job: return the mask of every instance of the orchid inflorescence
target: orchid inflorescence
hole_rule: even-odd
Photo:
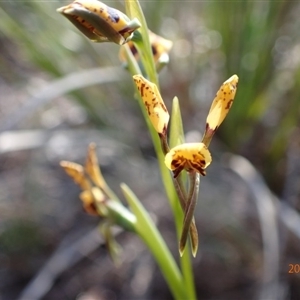
[[[176,145],[170,149],[168,138],[168,126],[170,118],[167,108],[156,84],[137,72],[133,78],[147,115],[153,127],[160,137],[165,166],[173,173],[173,182],[179,198],[181,207],[184,212],[182,230],[179,245],[179,253],[183,255],[187,240],[190,235],[192,253],[195,257],[198,247],[198,235],[194,217],[194,212],[198,196],[200,180],[200,175],[205,176],[207,167],[211,164],[212,160],[211,154],[208,148],[214,134],[227,115],[235,97],[238,80],[237,74],[232,76],[222,84],[213,101],[206,120],[206,126],[202,141],[195,143],[183,143]],[[119,45],[127,44],[134,58],[141,65],[140,58],[144,55],[140,51],[141,34],[139,32],[142,23],[136,18],[131,19],[117,9],[112,8],[97,0],[78,0],[57,10],[74,24],[86,37],[95,42],[113,42]],[[116,220],[110,216],[116,216],[113,203],[117,203],[116,198],[107,185],[100,171],[95,153],[95,145],[90,145],[87,160],[85,167],[69,162],[62,162],[61,165],[65,170],[83,190],[80,197],[87,212],[101,216],[111,221]],[[172,47],[172,42],[156,35],[150,31],[147,31],[157,73],[169,59],[168,54]],[[189,177],[189,192],[185,192],[185,186],[182,181],[181,171],[186,171]],[[123,63],[128,64],[128,56],[123,45],[118,56]],[[131,231],[135,219],[128,215],[131,221],[127,223]]]
[[[136,85],[145,105],[149,118],[153,126],[159,135],[163,146],[162,148],[165,154],[165,164],[173,173],[175,183],[180,189],[184,189],[179,181],[179,174],[184,170],[190,175],[190,190],[188,196],[184,198],[184,193],[180,190],[178,194],[184,214],[184,220],[182,232],[179,245],[179,251],[182,256],[187,240],[189,230],[190,233],[192,248],[192,252],[195,257],[198,247],[198,241],[197,230],[194,224],[193,217],[197,199],[200,180],[199,178],[200,174],[206,176],[206,168],[210,165],[212,158],[208,147],[214,134],[227,115],[235,97],[238,80],[237,74],[232,76],[222,84],[213,101],[206,121],[206,128],[201,142],[197,143],[183,143],[169,149],[167,139],[167,131],[169,119],[169,115],[163,100],[156,85],[150,82],[141,75],[134,75],[133,78]]]

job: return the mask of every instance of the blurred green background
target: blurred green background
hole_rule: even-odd
[[[172,220],[162,188],[150,139],[137,104],[133,98],[133,86],[131,78],[122,68],[118,58],[119,46],[107,43],[93,45],[69,22],[55,11],[69,1],[1,1],[0,6],[0,130],[0,299],[16,299],[62,243],[71,244],[91,230],[98,221],[82,213],[78,197],[78,190],[59,168],[58,163],[62,159],[83,163],[87,144],[92,141],[97,142],[101,166],[110,185],[118,192],[119,182],[126,181],[144,202],[145,206],[156,215],[164,235],[177,255]],[[222,82],[235,73],[240,77],[235,103],[213,141],[212,150],[217,159],[201,195],[198,223],[203,237],[202,252],[195,261],[195,269],[198,294],[204,299],[258,299],[264,245],[260,237],[260,223],[255,207],[247,202],[251,198],[238,181],[232,180],[221,163],[225,153],[235,153],[249,159],[263,177],[271,191],[294,207],[296,211],[300,209],[299,173],[300,59],[300,3],[296,1],[140,1],[151,30],[174,42],[169,65],[160,72],[161,93],[169,109],[172,97],[179,96],[186,136],[199,136],[205,128],[205,118],[215,94]],[[86,252],[82,259],[64,270],[54,280],[43,299],[163,299],[169,296],[168,291],[156,268],[151,265],[151,258],[140,242],[123,232],[119,242],[124,248],[123,267],[115,268],[102,247]],[[288,274],[288,264],[300,263],[300,247],[299,238],[282,229],[280,233],[280,292],[277,299],[300,299],[300,274]],[[106,1],[105,3],[124,11],[122,1]],[[136,243],[135,254],[130,257],[130,242]],[[137,274],[141,274],[149,281],[139,282]],[[98,74],[85,72],[99,67]],[[238,203],[241,209],[231,210]]]

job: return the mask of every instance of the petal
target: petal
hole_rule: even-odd
[[[84,172],[84,168],[80,165],[72,162],[66,161],[61,161],[60,164],[61,166],[69,176],[73,179],[75,183],[79,185],[82,190],[89,190],[91,187],[91,185]]]
[[[238,81],[238,75],[234,75],[224,82],[217,93],[215,98],[211,106],[206,122],[209,129],[215,131],[220,125],[223,121],[227,115],[232,104],[236,93]]]
[[[106,186],[106,184],[100,169],[98,162],[96,151],[96,145],[92,142],[89,146],[85,166],[85,170],[88,175],[93,182],[93,183],[99,187],[103,190],[105,190]]]
[[[141,75],[134,75],[133,78],[136,84],[142,98],[151,122],[155,129],[159,134],[165,134],[166,132],[169,120],[169,114],[167,109],[157,87],[157,86],[146,79]]]
[[[174,172],[174,175],[179,173],[184,167],[188,172],[191,168],[205,176],[205,168],[210,164],[212,160],[211,155],[207,147],[202,143],[184,143],[173,148],[166,154],[165,159],[165,164],[170,170]]]
[[[121,45],[128,41],[132,36],[133,31],[140,27],[140,22],[136,19],[130,20],[127,16],[117,9],[112,8],[97,0],[83,0],[77,1],[65,6],[56,10],[61,13],[66,17],[86,36],[93,41],[98,42],[106,42],[110,41]]]

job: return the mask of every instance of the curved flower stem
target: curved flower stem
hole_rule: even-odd
[[[181,176],[179,175],[178,177],[173,179],[174,184],[178,197],[179,198],[182,210],[185,211],[187,206],[187,195],[186,193],[183,185]],[[193,216],[189,229],[189,233],[191,241],[191,244],[193,256],[197,253],[198,247],[198,233],[194,218]]]
[[[184,250],[186,245],[188,234],[189,231],[194,218],[193,216],[197,201],[199,191],[200,179],[200,175],[194,171],[189,171],[190,184],[188,198],[185,209],[183,227],[179,245],[179,249],[180,255],[183,255]],[[194,248],[192,252],[195,257],[197,251],[198,245]]]
[[[169,170],[166,167],[164,163],[164,154],[162,150],[161,142],[151,123],[145,110],[141,97],[139,97],[139,104],[143,113],[154,146],[158,161],[164,187],[173,213],[178,239],[180,236],[183,218],[182,209],[178,204],[179,200],[171,178]],[[185,253],[180,259],[180,264],[183,278],[181,283],[184,287],[185,295],[184,299],[197,299],[196,295],[194,281],[193,272],[189,253]],[[148,34],[147,24],[144,17],[142,10],[137,0],[125,0],[127,14],[132,18],[137,17],[141,22],[142,26],[140,30],[142,37]],[[143,40],[146,41],[146,47],[147,59],[143,55],[141,60],[146,62],[144,67],[150,81],[157,85],[159,87],[157,76],[155,70],[154,62],[148,38]],[[141,74],[141,72],[130,50],[127,48],[126,54],[128,61],[130,71],[132,75]]]
[[[175,187],[180,203],[182,210],[185,212],[187,204],[188,199],[183,182],[182,181],[182,176],[180,175],[175,178],[173,178],[174,187]],[[189,231],[190,237],[193,256],[197,253],[198,247],[198,232],[196,226],[194,216],[189,227]],[[165,155],[170,151],[169,147],[166,134],[163,134],[159,135],[161,142],[163,152]]]

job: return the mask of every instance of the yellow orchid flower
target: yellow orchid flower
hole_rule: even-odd
[[[228,79],[224,82],[218,91],[214,99],[207,117],[206,124],[206,128],[205,133],[203,138],[203,142],[208,146],[213,135],[217,129],[223,121],[227,115],[233,103],[237,89],[238,79],[239,79],[237,75],[233,75]]]
[[[184,168],[187,172],[193,170],[204,176],[206,175],[205,169],[208,167],[212,160],[211,155],[208,149],[205,144],[201,143],[185,143],[174,147],[166,154],[165,159],[165,163],[168,168],[173,172],[175,179]]]
[[[77,0],[70,4],[62,7],[56,10],[59,12],[71,21],[86,37],[95,42],[113,42],[122,45],[130,40],[133,36],[134,31],[141,26],[139,21],[136,18],[131,20],[124,14],[120,11],[114,8],[112,8],[101,2],[96,0]]]
[[[93,187],[84,169],[81,165],[72,162],[66,161],[61,161],[60,164],[67,174],[73,179],[76,184],[78,184],[83,191],[80,194],[80,198],[83,204],[83,207],[86,212],[92,215],[99,215],[99,211],[97,209],[96,202],[100,203],[104,201],[105,197],[101,190],[97,187]]]
[[[79,196],[83,204],[83,206],[86,212],[93,215],[105,215],[106,211],[103,205],[98,204],[104,203],[107,198],[106,194],[107,186],[105,181],[99,168],[98,162],[95,149],[95,144],[91,143],[89,146],[85,167],[73,162],[65,161],[61,161],[60,164],[67,174],[73,179],[75,183],[79,185],[82,190],[81,194]]]
[[[164,102],[156,85],[146,79],[141,75],[134,75],[133,78],[136,85],[142,98],[148,114],[151,122],[157,132],[161,135],[165,135],[167,128],[169,120],[169,114]]]

